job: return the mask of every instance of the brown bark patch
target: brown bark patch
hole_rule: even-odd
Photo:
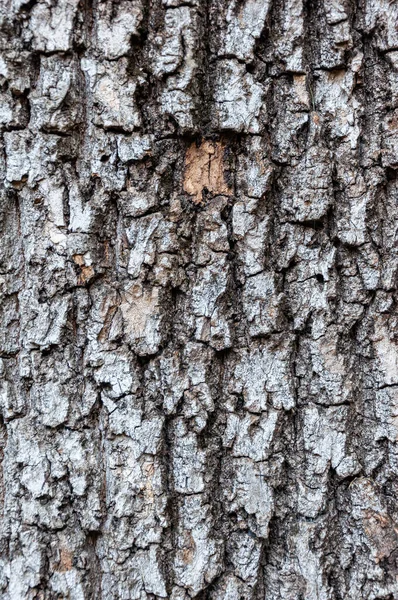
[[[185,538],[184,543],[184,547],[182,553],[182,557],[183,563],[187,565],[192,563],[194,558],[196,549],[196,545],[193,537],[191,532],[186,532],[184,536]]]
[[[84,255],[80,254],[75,254],[73,257],[74,262],[80,267],[80,273],[78,277],[78,284],[83,285],[89,281],[94,275],[94,268],[90,265],[85,265]]]
[[[312,115],[313,121],[317,126],[320,122],[320,118],[318,114],[316,113],[315,113]]]
[[[397,529],[389,516],[380,514],[373,511],[366,511],[364,519],[364,529],[365,533],[375,550],[375,559],[377,563],[384,558],[389,556],[398,546],[398,540]]]
[[[107,340],[109,335],[110,330],[114,316],[117,310],[117,306],[114,306],[110,307],[106,314],[105,321],[104,319],[104,324],[99,334],[97,339],[101,342],[103,342]]]
[[[396,131],[398,128],[398,113],[393,113],[393,115],[387,119],[387,128],[391,131]]]
[[[185,168],[183,186],[185,192],[192,196],[195,203],[201,203],[204,190],[214,195],[230,195],[232,191],[226,181],[225,178],[224,158],[225,146],[222,142],[216,142],[205,140],[198,146],[194,142],[187,150],[185,160]]]
[[[148,511],[150,510],[150,506],[154,504],[154,500],[153,479],[155,471],[154,463],[146,463],[143,470],[146,476],[145,487],[144,491],[146,499],[148,503]]]
[[[58,566],[56,570],[59,572],[63,572],[70,571],[73,567],[73,553],[65,548],[61,548],[60,551],[60,560]]]

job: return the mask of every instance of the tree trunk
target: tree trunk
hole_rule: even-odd
[[[1,492],[0,597],[5,600],[156,600],[343,600],[398,599],[398,353],[397,337],[398,201],[398,1],[381,0],[1,0],[1,46],[2,192],[0,402]]]

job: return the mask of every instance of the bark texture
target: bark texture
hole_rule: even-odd
[[[398,344],[397,277],[398,259],[398,1],[391,0],[1,0],[0,112],[1,136],[0,361],[1,463],[0,597],[5,600],[190,600],[390,600],[398,598]]]

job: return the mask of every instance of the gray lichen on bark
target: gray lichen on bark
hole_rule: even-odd
[[[398,348],[397,344],[398,152],[398,5],[397,0],[3,0],[0,9],[1,244],[0,249],[0,458],[1,462],[0,597],[6,600],[156,600],[317,600],[398,599]]]

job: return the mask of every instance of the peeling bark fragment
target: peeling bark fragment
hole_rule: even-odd
[[[287,0],[283,7],[280,19],[281,21],[280,26],[276,31],[277,42],[275,48],[277,55],[284,61],[286,70],[298,73],[303,72],[305,68],[304,57],[304,50],[302,42],[302,37],[304,33],[304,12],[302,0]]]
[[[236,458],[231,461],[229,470],[233,478],[232,480],[224,481],[224,489],[225,499],[228,507],[231,512],[242,509],[245,516],[242,521],[242,529],[247,528],[252,531],[260,538],[267,538],[268,534],[268,525],[272,515],[273,509],[273,496],[272,491],[267,482],[267,466],[245,458]]]
[[[253,56],[253,52],[255,44],[262,32],[268,14],[270,3],[259,0],[248,0],[241,3],[234,0],[228,4],[225,20],[226,22],[226,30],[224,36],[224,42],[218,50],[218,55],[232,55],[241,60],[249,61]]]
[[[47,0],[42,0],[35,4],[32,10],[29,25],[30,30],[33,37],[33,45],[36,50],[44,52],[67,51],[71,49],[72,45],[73,26],[78,6],[78,0],[74,0],[58,1],[53,4]]]
[[[297,221],[308,221],[321,219],[326,213],[332,201],[332,187],[330,157],[327,151],[323,151],[318,147],[311,147],[302,160],[291,172],[291,177],[282,194],[281,208],[287,215],[291,219]]]
[[[243,297],[243,303],[249,324],[250,335],[254,337],[259,335],[263,335],[279,329],[280,325],[279,321],[280,317],[279,305],[281,297],[277,294],[272,276],[263,273],[252,277],[246,281]]]
[[[183,499],[179,508],[180,520],[180,525],[177,531],[177,549],[174,566],[177,584],[186,589],[192,594],[197,594],[211,583],[220,572],[221,562],[222,544],[214,538],[209,519],[209,506],[200,495],[194,494]]]
[[[31,95],[32,112],[31,123],[36,127],[44,131],[55,133],[64,133],[74,128],[81,122],[83,118],[81,100],[79,93],[81,85],[78,63],[68,57],[63,57],[55,55],[41,57],[40,74],[35,90]]]
[[[134,98],[138,85],[144,81],[142,76],[138,82],[130,77],[127,68],[127,59],[121,57],[120,61],[103,63],[98,61],[83,59],[82,68],[87,75],[92,95],[93,113],[92,123],[105,129],[118,128],[127,131],[132,131],[140,125],[141,117]]]
[[[195,82],[195,76],[198,71],[200,59],[196,56],[200,45],[198,37],[201,28],[198,12],[189,6],[174,6],[166,10],[164,18],[164,31],[162,36],[157,36],[154,40],[154,47],[159,46],[159,51],[154,53],[154,58],[152,64],[153,71],[156,76],[165,78],[165,84],[160,98],[162,112],[174,118],[183,132],[195,130],[195,114],[197,110],[196,105],[200,100],[197,96],[197,86]]]
[[[121,304],[121,309],[124,321],[124,329],[127,338],[127,342],[132,344],[133,347],[139,355],[155,354],[158,351],[161,340],[161,325],[162,317],[160,312],[159,293],[159,288],[154,287],[152,290],[145,290],[138,283],[129,287],[124,294],[125,298]]]
[[[215,112],[212,120],[214,128],[221,131],[228,130],[256,134],[261,132],[260,116],[264,109],[263,99],[264,95],[264,88],[256,83],[252,75],[245,70],[244,66],[234,60],[226,59],[218,61],[216,71],[216,78],[214,98],[215,102]]]
[[[139,29],[143,16],[142,5],[140,1],[128,1],[114,3],[104,2],[99,2],[97,15],[96,32],[97,38],[96,49],[108,59],[116,59],[128,54],[130,49],[131,37],[139,35]]]
[[[288,410],[294,406],[295,402],[292,383],[289,377],[290,373],[289,360],[291,349],[291,340],[278,338],[272,339],[263,343],[257,344],[249,351],[242,352],[241,359],[237,365],[235,373],[236,381],[233,391],[243,394],[245,408],[254,413],[260,413],[267,410],[268,402],[277,409],[284,408]]]

